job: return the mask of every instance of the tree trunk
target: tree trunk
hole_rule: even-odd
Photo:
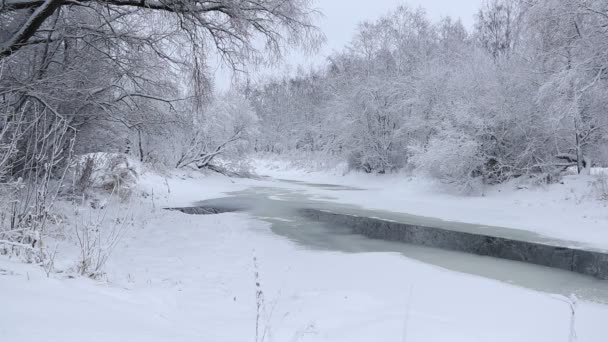
[[[138,145],[140,158],[140,162],[144,162],[144,153],[142,139],[141,133],[141,129],[139,129],[137,130],[138,134]]]
[[[580,175],[584,167],[583,160],[582,146],[580,144],[580,136],[577,129],[575,133],[576,135],[576,140],[575,138],[576,143],[575,150],[576,148],[576,153],[577,173]]]

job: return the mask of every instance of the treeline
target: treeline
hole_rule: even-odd
[[[534,175],[551,178],[566,167],[575,166],[580,174],[588,171],[593,166],[607,166],[608,160],[608,1],[537,0],[533,1],[490,0],[484,3],[477,15],[474,31],[469,33],[460,22],[447,18],[433,24],[422,11],[401,6],[375,22],[365,22],[360,25],[350,45],[342,52],[332,55],[325,68],[267,81],[246,90],[262,123],[256,146],[257,151],[284,153],[296,151],[316,151],[347,160],[351,168],[380,173],[401,169],[414,169],[426,172],[446,182],[467,185],[477,182],[496,183],[524,175]]]
[[[223,126],[208,127],[214,120],[208,110],[214,99],[212,73],[208,70],[207,61],[218,56],[233,70],[244,70],[247,66],[274,61],[290,46],[312,47],[323,38],[311,23],[315,15],[310,0],[273,0],[223,1],[183,0],[162,1],[94,0],[79,1],[57,0],[3,0],[0,6],[0,183],[21,177],[28,178],[32,170],[66,157],[66,151],[74,150],[76,154],[101,151],[128,152],[143,161],[161,162],[174,167],[201,154],[212,153],[241,129]]]

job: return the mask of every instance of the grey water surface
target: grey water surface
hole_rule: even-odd
[[[539,291],[567,296],[574,295],[582,299],[608,304],[608,281],[563,270],[514,261],[404,243],[369,238],[354,232],[352,228],[344,225],[319,222],[301,214],[303,209],[313,209],[363,217],[372,217],[390,221],[434,227],[466,232],[568,247],[585,248],[573,242],[553,239],[528,231],[498,227],[452,222],[431,218],[385,211],[364,209],[356,206],[332,202],[330,197],[324,197],[313,195],[306,189],[310,187],[334,191],[356,191],[360,189],[329,184],[319,184],[281,180],[277,180],[277,187],[252,187],[245,190],[229,193],[226,197],[197,202],[196,206],[219,209],[220,212],[237,211],[246,212],[256,218],[269,222],[273,233],[289,240],[304,248],[315,250],[337,251],[347,253],[366,253],[375,252],[398,253],[404,257],[449,270],[492,279]],[[286,183],[299,187],[284,187],[279,183]]]

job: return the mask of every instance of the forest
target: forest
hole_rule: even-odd
[[[459,20],[448,18],[432,23],[423,10],[401,6],[375,21],[361,23],[346,49],[329,57],[325,66],[307,70],[300,68],[296,74],[250,81],[246,71],[253,66],[272,63],[280,59],[285,49],[296,46],[314,52],[324,37],[312,24],[316,14],[308,1],[248,1],[244,2],[174,1],[166,2],[5,0],[2,4],[0,111],[2,115],[0,173],[4,186],[19,180],[36,182],[50,172],[55,178],[74,156],[92,152],[116,152],[130,154],[140,161],[169,168],[190,166],[207,167],[218,154],[235,161],[254,151],[284,155],[308,151],[348,161],[350,168],[370,173],[385,173],[400,170],[418,170],[443,181],[468,187],[477,182],[493,184],[524,175],[556,180],[562,170],[575,165],[578,173],[588,172],[592,166],[608,165],[607,31],[606,1],[487,1],[476,15],[475,29],[469,33]],[[212,55],[217,55],[238,74],[232,90],[217,90],[207,64]]]
[[[588,173],[592,166],[606,166],[608,162],[608,78],[606,49],[608,20],[605,1],[541,1],[486,1],[477,14],[474,32],[468,32],[459,20],[445,18],[438,22],[430,22],[423,9],[400,7],[376,21],[362,23],[347,49],[330,57],[325,68],[307,71],[302,69],[293,77],[277,77],[244,89],[260,121],[260,134],[254,142],[256,151],[286,154],[295,151],[319,152],[347,160],[351,168],[370,173],[384,173],[402,169],[423,172],[444,182],[467,188],[479,183],[494,184],[522,176],[530,176],[549,182],[557,181],[562,170],[575,166],[578,173]]]

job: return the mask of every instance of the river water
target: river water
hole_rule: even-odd
[[[289,240],[304,248],[315,250],[325,250],[349,253],[368,253],[372,252],[399,253],[404,257],[449,270],[488,278],[539,291],[567,296],[574,295],[581,299],[608,304],[608,281],[596,279],[592,277],[570,272],[526,263],[395,242],[373,239],[356,234],[348,227],[323,223],[311,220],[299,214],[300,209],[309,208],[318,209],[359,216],[372,217],[401,222],[456,230],[557,245],[577,246],[573,243],[555,240],[527,231],[454,222],[385,211],[364,209],[356,206],[341,204],[331,201],[332,198],[313,195],[314,191],[307,191],[316,188],[338,191],[360,191],[356,188],[327,184],[316,184],[283,180],[279,180],[276,187],[252,187],[245,190],[229,193],[227,197],[208,200],[196,203],[201,206],[229,209],[246,212],[256,218],[269,222],[273,233]]]

